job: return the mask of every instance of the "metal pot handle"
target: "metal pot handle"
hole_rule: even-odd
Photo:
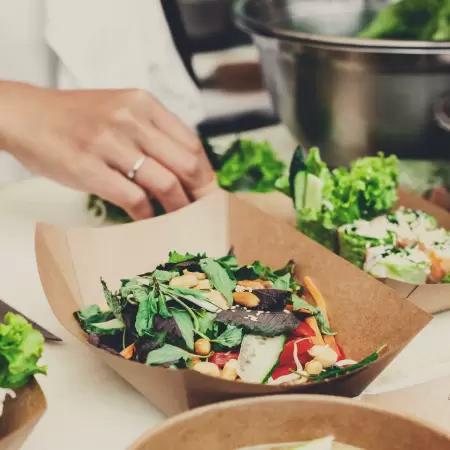
[[[436,104],[434,110],[434,116],[438,126],[446,131],[450,132],[450,92],[440,98]]]

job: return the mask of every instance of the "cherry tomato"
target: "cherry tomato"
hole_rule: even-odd
[[[223,368],[226,363],[230,360],[233,359],[238,359],[239,353],[231,352],[215,352],[209,359],[209,361],[215,364],[220,368]]]

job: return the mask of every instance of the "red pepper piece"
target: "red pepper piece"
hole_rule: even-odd
[[[274,370],[272,374],[272,378],[275,380],[280,377],[283,376],[291,374],[293,369],[295,371],[297,368],[295,362],[289,364],[281,366],[277,366]]]
[[[215,364],[220,368],[223,368],[226,363],[230,360],[233,359],[238,359],[239,353],[231,352],[215,352],[209,359],[209,361]]]
[[[297,351],[297,355],[302,365],[311,359],[312,359],[308,352],[313,346],[310,340],[306,339],[302,340],[298,339],[296,340],[291,340],[286,343],[280,357],[279,364],[282,366],[294,362],[294,348],[296,342]]]
[[[345,352],[343,351],[342,347],[338,344],[336,344],[336,345],[338,352],[338,356],[337,361],[345,360],[346,358]]]
[[[315,336],[315,333],[313,329],[305,322],[301,322],[299,326],[293,332],[294,335],[300,337],[310,337]]]

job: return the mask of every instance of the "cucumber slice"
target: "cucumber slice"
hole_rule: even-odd
[[[245,336],[242,342],[238,360],[238,364],[237,373],[243,381],[253,383],[265,383],[269,378],[274,368],[277,364],[286,340],[286,336],[267,337],[249,334]]]
[[[125,328],[125,326],[123,322],[116,318],[113,319],[106,322],[92,324],[92,327],[94,327],[98,329],[107,332],[105,331],[110,331],[117,330]]]
[[[320,211],[322,204],[322,193],[324,184],[322,180],[316,176],[312,174],[307,174],[306,183],[306,191],[304,201],[304,207],[310,209],[315,212]]]
[[[307,172],[299,172],[294,179],[294,189],[295,209],[298,211],[302,209],[304,205],[304,202],[306,190],[306,182]]]

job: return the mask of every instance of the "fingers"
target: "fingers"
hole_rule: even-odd
[[[147,157],[142,165],[137,171],[133,180],[133,183],[138,185],[148,193],[152,197],[157,199],[161,204],[166,212],[171,212],[186,206],[190,203],[189,199],[176,175],[151,157]],[[123,143],[111,142],[105,155],[107,161],[110,166],[123,174],[127,174],[129,171],[142,156],[141,152],[130,144]]]
[[[99,162],[96,171],[96,180],[88,187],[88,191],[122,208],[135,220],[140,220],[149,218],[153,216],[154,212],[146,192],[138,185],[130,181],[118,172]]]
[[[150,125],[139,124],[139,129],[137,138],[139,146],[144,150],[147,155],[151,157],[165,167],[176,176],[191,195],[193,199],[199,198],[206,187],[211,186],[211,183],[215,178],[214,172],[201,146],[195,149],[188,149],[159,129]]]

